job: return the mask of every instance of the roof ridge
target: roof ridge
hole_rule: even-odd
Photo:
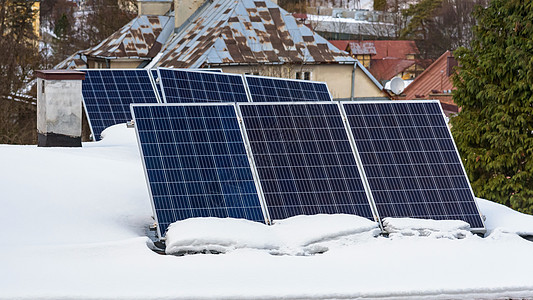
[[[101,46],[107,42],[114,36],[118,33],[120,33],[119,38],[123,38],[123,37],[129,30],[122,32],[122,29],[128,27],[128,29],[131,29],[132,26],[134,21],[135,21],[141,16],[137,16],[123,26],[117,31],[116,31],[108,37],[104,39],[99,43],[96,45],[83,50],[83,54],[87,55],[88,52],[94,51],[93,49],[99,48]]]
[[[83,53],[84,55],[98,57],[135,57],[143,59],[150,58],[151,49],[156,46],[160,39],[165,39],[160,35],[164,32],[167,25],[171,17],[165,16],[155,16],[141,15],[135,17],[126,24],[98,44],[87,49]]]
[[[198,14],[189,18],[186,26],[182,26],[165,48],[164,53],[156,65],[163,67],[201,67],[206,64],[215,65],[251,64],[306,63],[347,63],[351,64],[356,61],[312,30],[297,22],[291,14],[269,0],[215,0],[209,5],[205,6]]]
[[[230,2],[233,1],[234,5],[231,7],[230,18],[225,18],[224,23],[217,27],[221,30],[219,30],[217,36],[212,41],[211,46],[206,50],[204,52],[196,61],[190,68],[200,68],[203,63],[209,60],[209,56],[214,55],[220,56],[216,53],[216,49],[215,44],[216,46],[217,41],[221,40],[221,36],[225,29],[229,27],[229,21],[231,17],[236,17],[242,25],[242,21],[239,19],[240,15],[236,13],[236,9],[240,2],[242,5],[242,0],[230,0]],[[213,54],[213,50],[215,53]]]
[[[184,48],[186,52],[190,48],[185,46],[189,43],[185,43],[177,44],[186,39],[194,40],[201,36],[202,33],[213,28],[212,27],[202,26],[199,33],[192,35],[193,29],[198,26],[193,20],[195,21],[201,18],[210,19],[213,21],[217,20],[209,18],[217,15],[221,9],[234,10],[238,0],[224,0],[217,2],[208,0],[204,3],[209,3],[209,5],[203,5],[184,22],[173,35],[166,44],[163,53],[156,64],[156,65],[160,65],[160,61],[164,61],[170,57],[173,52],[177,52],[181,53]],[[220,29],[228,24],[228,19],[222,19],[222,23],[219,23],[215,28]],[[220,38],[220,34],[216,34],[216,38],[212,38],[212,45]],[[186,59],[194,53],[201,49],[196,46],[196,51],[186,54]],[[198,46],[199,43],[196,40],[195,44]],[[225,5],[219,5],[222,1]]]

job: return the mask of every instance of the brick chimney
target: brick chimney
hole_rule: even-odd
[[[138,13],[140,16],[143,15],[165,15],[171,9],[172,1],[174,0],[138,0]]]
[[[175,31],[206,1],[204,0],[174,0],[175,23]]]

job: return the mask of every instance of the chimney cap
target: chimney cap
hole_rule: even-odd
[[[47,80],[84,80],[85,78],[85,72],[73,70],[36,70],[35,73],[36,77],[41,78]]]

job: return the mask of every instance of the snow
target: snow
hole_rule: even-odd
[[[533,236],[533,217],[513,210],[503,205],[479,198],[477,198],[478,207],[487,218],[485,221],[487,232],[490,233],[496,230],[526,236]]]
[[[463,221],[455,220],[429,220],[406,218],[384,218],[383,223],[384,230],[388,233],[390,238],[394,238],[408,236],[439,238],[460,239],[472,235],[469,224]]]
[[[251,221],[234,219],[204,218],[191,219],[176,222],[170,226],[166,236],[166,254],[208,253],[212,252],[225,253],[239,249],[249,249],[262,250],[275,255],[310,255],[324,252],[328,250],[327,243],[333,240],[337,240],[356,235],[361,234],[365,237],[376,237],[380,232],[378,224],[362,217],[351,215],[316,215],[312,216],[298,216],[276,222],[271,226]]]
[[[357,20],[353,18],[345,18],[337,17],[326,15],[317,15],[307,14],[308,21],[320,23],[322,22],[341,23],[361,24],[370,25],[393,25],[389,23],[379,22],[373,22],[365,20]]]
[[[152,212],[134,131],[123,124],[106,129],[102,142],[84,143],[82,148],[39,148],[35,146],[0,145],[0,299],[206,299],[285,298],[290,299],[363,298],[412,299],[533,298],[532,261],[528,258],[533,251],[533,243],[516,235],[533,233],[533,218],[479,198],[478,205],[486,218],[487,236],[482,237],[468,233],[463,223],[404,219],[387,219],[384,225],[392,232],[388,238],[377,234],[376,223],[353,216],[341,215],[300,216],[277,222],[271,226],[241,220],[208,218],[177,222],[170,227],[167,251],[176,255],[161,255],[150,250],[149,227],[152,223]],[[190,254],[212,250],[223,254]],[[453,235],[465,231],[465,235]]]

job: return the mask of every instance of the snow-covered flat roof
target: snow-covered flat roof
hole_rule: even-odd
[[[215,299],[286,298],[290,299],[359,298],[441,299],[458,298],[533,298],[532,261],[527,259],[533,251],[533,243],[515,234],[533,234],[533,218],[485,200],[478,200],[479,207],[486,218],[487,233],[485,238],[470,234],[461,222],[441,222],[393,219],[386,223],[394,229],[389,237],[379,236],[377,227],[373,222],[353,216],[341,215],[298,216],[269,226],[236,219],[195,219],[173,224],[169,233],[167,252],[178,254],[215,250],[224,254],[160,255],[150,250],[149,228],[152,213],[134,130],[121,123],[106,130],[103,141],[83,144],[83,148],[38,148],[34,146],[0,145],[0,299]]]

